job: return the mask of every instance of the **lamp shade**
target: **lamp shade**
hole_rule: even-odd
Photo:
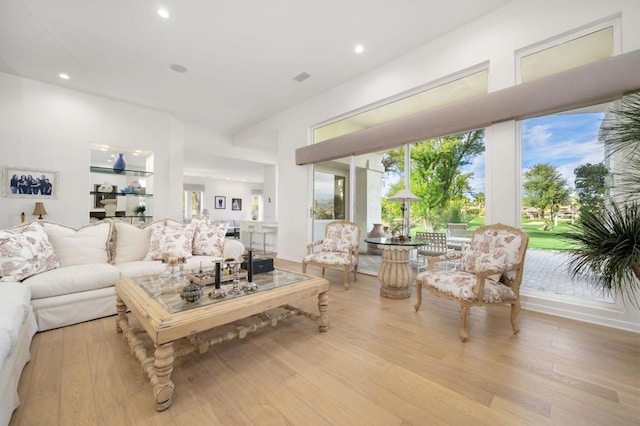
[[[35,205],[34,210],[32,214],[34,215],[38,215],[39,216],[38,219],[42,219],[43,218],[42,216],[47,214],[47,212],[44,206],[43,202],[36,202]]]
[[[404,188],[396,193],[391,197],[387,198],[387,200],[401,202],[408,201],[412,202],[413,201],[420,201],[421,199],[409,191],[408,189]]]

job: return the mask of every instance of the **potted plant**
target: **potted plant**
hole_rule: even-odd
[[[640,92],[623,98],[619,107],[614,110],[612,116],[604,121],[601,130],[609,152],[608,156],[617,155],[618,172],[614,172],[616,200],[612,199],[600,209],[584,209],[579,219],[569,232],[562,234],[574,247],[570,253],[569,269],[573,277],[592,274],[597,286],[605,293],[614,293],[620,295],[624,302],[628,301],[639,308],[638,294],[640,290],[640,172],[637,166],[640,162]]]
[[[134,212],[138,215],[143,217],[146,210],[146,206],[142,205],[138,205],[140,206],[135,207]]]

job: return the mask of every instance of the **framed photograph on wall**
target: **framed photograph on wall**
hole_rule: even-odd
[[[40,169],[34,169],[19,167],[3,166],[2,196],[6,197],[29,198],[42,198],[57,199],[59,179],[59,172]]]
[[[215,196],[215,201],[214,199],[215,205],[215,209],[226,209],[226,197],[224,196]]]
[[[242,199],[238,198],[232,198],[232,210],[239,211],[242,209]]]

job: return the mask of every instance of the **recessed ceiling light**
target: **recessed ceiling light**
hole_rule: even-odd
[[[178,64],[170,64],[170,68],[174,71],[179,73],[183,73],[187,72],[187,68],[185,66]]]
[[[68,74],[64,73],[60,73],[59,76],[61,79],[68,80],[70,79],[70,76]]]
[[[303,72],[292,78],[299,83],[307,79],[312,76],[310,74],[306,72]]]
[[[359,44],[355,46],[354,50],[356,54],[360,54],[363,53],[364,49],[363,45]]]
[[[168,19],[170,16],[169,12],[167,9],[161,8],[157,10],[157,14],[164,19]]]

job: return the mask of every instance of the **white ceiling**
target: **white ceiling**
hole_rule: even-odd
[[[184,121],[220,133],[232,134],[330,89],[491,11],[513,0],[271,0],[199,0],[158,2],[146,0],[0,0],[0,71],[169,112]],[[202,171],[201,175],[216,176],[238,170],[238,164],[227,160],[216,162],[217,152],[202,156],[203,147],[191,146],[187,139],[185,149],[199,154],[185,156],[185,169]],[[155,13],[160,5],[171,12],[171,18],[165,21]],[[189,69],[185,74],[170,70],[170,64],[179,64]],[[292,79],[304,71],[312,76],[299,84]],[[364,44],[364,54],[354,54],[354,45]],[[62,72],[69,73],[71,80],[61,80],[57,75]]]

